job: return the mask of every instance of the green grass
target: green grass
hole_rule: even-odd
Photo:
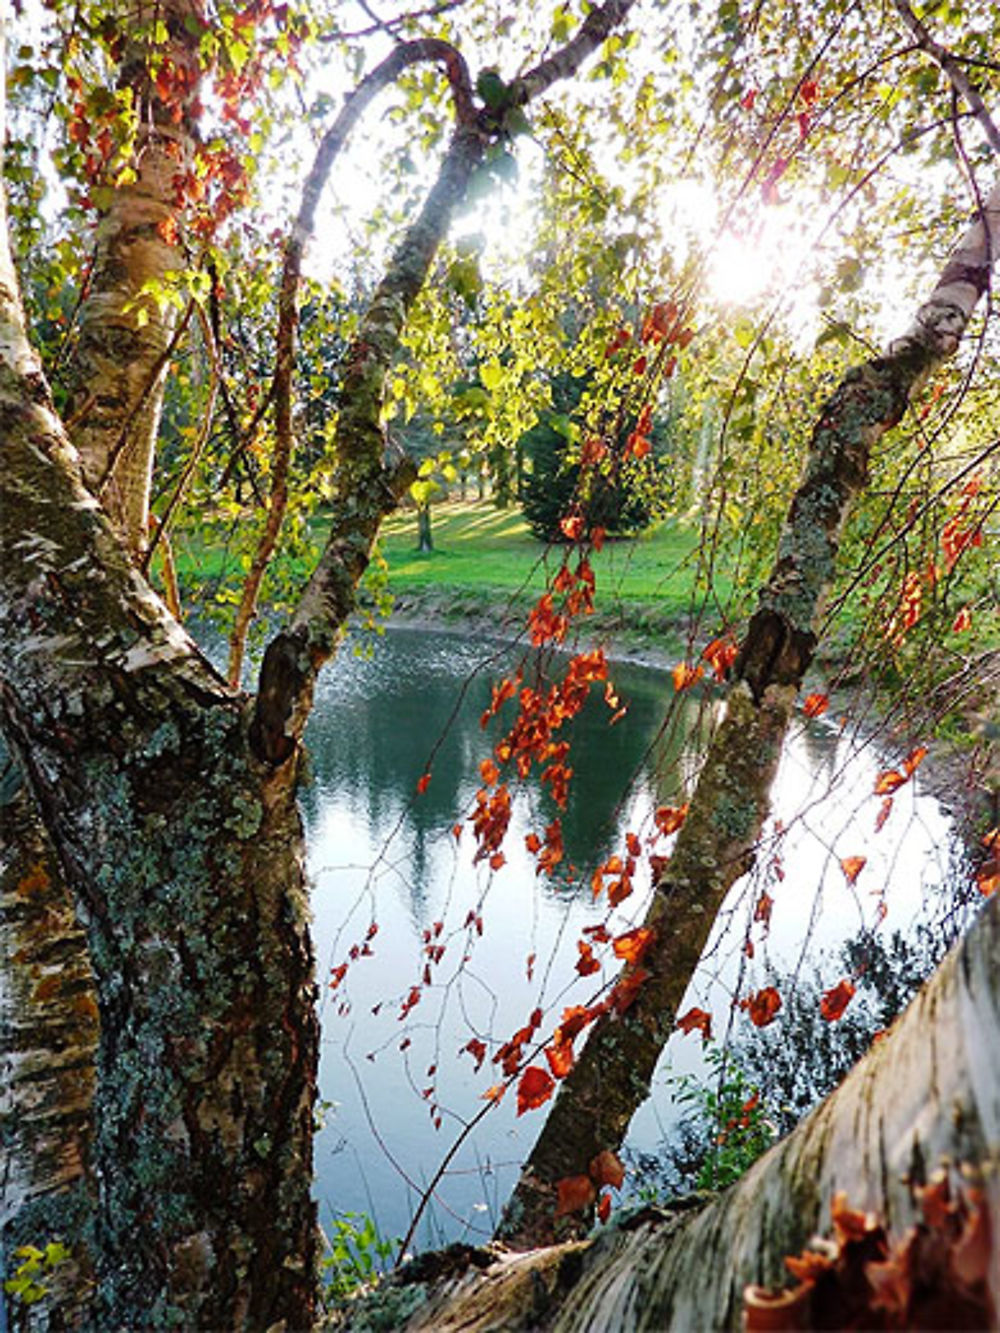
[[[498,510],[487,502],[464,503],[452,501],[435,505],[432,512],[433,552],[417,552],[417,517],[412,511],[395,514],[383,527],[380,547],[389,566],[389,588],[398,595],[451,590],[470,593],[532,596],[545,586],[547,574],[558,568],[564,549],[546,546],[532,536],[518,509]],[[670,619],[687,611],[695,580],[697,531],[668,521],[634,539],[610,541],[590,558],[596,578],[598,606],[638,604],[656,608],[657,614]]]

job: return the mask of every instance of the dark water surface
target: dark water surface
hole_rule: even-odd
[[[667,672],[632,666],[613,667],[614,682],[629,711],[615,726],[598,689],[572,734],[573,788],[563,820],[566,861],[579,868],[575,882],[537,876],[523,836],[543,829],[556,810],[531,779],[519,794],[504,848],[508,863],[495,873],[473,862],[474,842],[469,824],[457,842],[452,829],[470,813],[480,781],[478,768],[499,733],[484,733],[479,722],[493,680],[506,673],[510,651],[436,631],[392,630],[367,661],[346,653],[321,679],[308,739],[313,775],[303,790],[322,1002],[324,1127],[316,1142],[317,1189],[323,1222],[346,1210],[370,1213],[385,1236],[403,1236],[422,1193],[465,1124],[488,1105],[482,1094],[502,1077],[488,1058],[477,1074],[467,1041],[505,1041],[540,1005],[550,1032],[564,1006],[593,998],[603,974],[580,979],[574,969],[581,929],[606,919],[606,903],[594,901],[589,882],[592,866],[621,848],[626,828],[647,838],[656,805],[680,803],[697,759],[674,730],[660,734],[672,686]],[[770,930],[752,926],[756,958],[794,967],[808,938],[812,951],[831,949],[879,918],[884,897],[888,926],[904,930],[933,903],[946,874],[948,821],[935,801],[910,784],[898,794],[891,820],[876,839],[871,832],[880,801],[871,793],[880,760],[870,747],[854,751],[829,728],[807,723],[790,739],[775,791],[775,811],[789,827],[776,862],[762,853],[754,881],[734,887],[686,1001],[712,1010],[720,1033],[732,1016],[732,998],[753,988],[744,946],[754,903],[763,887],[775,899]],[[518,1116],[511,1091],[471,1133],[448,1165],[417,1233],[419,1247],[488,1237],[545,1111]],[[673,1114],[662,1075],[633,1129],[632,1142],[642,1149],[655,1145]],[[675,1038],[667,1055],[676,1071],[700,1066],[697,1038]],[[647,878],[615,916],[615,933],[641,920],[648,892]],[[400,1016],[412,988],[421,982],[429,943],[446,949],[412,1008]],[[855,887],[847,885],[839,859],[859,853],[869,860]],[[336,992],[328,987],[331,969],[348,960],[350,968]],[[372,922],[371,955],[349,960],[350,947],[363,945]],[[415,786],[431,762],[432,780],[421,797]],[[482,935],[465,924],[471,913],[482,918]]]

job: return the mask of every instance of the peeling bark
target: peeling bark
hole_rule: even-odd
[[[118,537],[83,484],[77,456],[56,418],[40,368],[27,342],[7,244],[0,248],[0,472],[4,521],[0,533],[0,714],[81,915],[97,986],[100,1024],[93,1140],[95,1299],[91,1320],[96,1327],[182,1326],[265,1328],[284,1318],[292,1328],[310,1325],[314,1302],[315,1210],[309,1193],[317,1037],[301,828],[294,797],[295,763],[263,768],[249,752],[245,701],[227,688],[137,573]]]
[[[587,1175],[589,1163],[601,1150],[620,1148],[632,1115],[646,1097],[657,1060],[675,1024],[678,1007],[701,954],[726,891],[750,865],[769,809],[770,789],[798,688],[812,659],[819,622],[835,576],[840,533],[854,498],[867,483],[868,461],[874,444],[900,420],[910,399],[936,365],[954,352],[1000,253],[1000,183],[956,249],[913,327],[880,357],[850,371],[822,409],[812,435],[805,471],[790,505],[775,563],[741,647],[725,718],[713,738],[670,863],[657,884],[644,924],[654,932],[640,965],[646,976],[624,1016],[610,1010],[593,1027],[571,1073],[563,1083],[498,1226],[497,1238],[512,1247],[529,1248],[586,1230],[587,1214],[555,1219],[557,1183],[566,1176]]]
[[[713,1198],[695,1197],[667,1210],[647,1208],[628,1214],[587,1242],[572,1242],[522,1253],[480,1251],[456,1272],[435,1278],[433,1256],[424,1256],[365,1299],[341,1310],[335,1328],[356,1331],[386,1327],[442,1333],[531,1330],[535,1333],[630,1333],[698,1329],[739,1330],[745,1286],[783,1287],[790,1282],[783,1260],[804,1250],[813,1235],[829,1233],[832,1197],[843,1190],[852,1208],[877,1212],[896,1240],[922,1220],[918,1191],[943,1163],[979,1190],[993,1240],[986,1236],[981,1327],[995,1328],[1000,1307],[1000,1173],[1000,1065],[993,1056],[1000,1043],[1000,897],[995,897],[885,1037],[876,1043],[837,1090],[727,1191]],[[391,1310],[399,1314],[391,1324],[379,1321]]]
[[[0,957],[5,965],[0,1003],[0,1249],[2,1276],[7,1277],[18,1262],[14,1254],[20,1246],[62,1242],[73,1255],[44,1282],[49,1294],[31,1307],[9,1302],[8,1321],[12,1328],[74,1328],[84,1323],[94,1281],[88,1240],[92,1203],[87,1174],[93,1126],[94,1057],[98,1033],[96,997],[84,939],[50,845],[35,814],[30,796],[23,787],[12,795],[14,767],[5,772],[5,798],[0,806]]]
[[[197,96],[200,75],[197,39],[185,28],[185,18],[202,16],[199,0],[173,0],[163,5],[141,5],[128,16],[129,29],[160,16],[170,33],[169,58],[173,65],[190,73],[190,82],[178,116],[155,95],[146,66],[145,37],[131,39],[123,60],[121,86],[130,88],[141,119],[136,142],[136,182],[118,187],[98,225],[94,260],[80,311],[78,337],[68,371],[67,421],[73,421],[72,437],[81,455],[86,483],[100,499],[132,552],[139,554],[145,544],[154,454],[175,319],[174,308],[139,296],[148,281],[163,282],[167,274],[187,267],[184,251],[170,229],[182,219],[184,207],[175,183],[193,161],[194,138],[186,109]]]

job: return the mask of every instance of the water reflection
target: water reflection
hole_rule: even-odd
[[[692,754],[683,754],[680,726],[660,732],[671,687],[663,673],[632,667],[615,668],[615,683],[630,709],[614,727],[598,691],[572,729],[573,794],[562,824],[567,861],[580,869],[553,884],[538,878],[523,836],[543,829],[556,811],[531,781],[521,791],[504,847],[508,863],[496,874],[473,864],[471,830],[454,837],[479,785],[478,766],[492,743],[478,723],[490,696],[490,680],[507,669],[489,646],[445,634],[391,631],[370,661],[345,656],[322,679],[308,736],[313,779],[303,788],[321,980],[335,964],[351,963],[340,990],[324,988],[321,1096],[332,1105],[317,1145],[317,1189],[323,1207],[372,1212],[384,1234],[403,1235],[414,1206],[458,1130],[484,1108],[483,1092],[500,1077],[488,1064],[476,1073],[467,1042],[506,1040],[538,1004],[557,1022],[562,1006],[589,1001],[604,977],[578,977],[576,942],[583,928],[604,920],[606,905],[594,902],[587,878],[595,862],[620,849],[625,828],[648,832],[656,804],[677,801]],[[796,966],[807,940],[831,948],[875,920],[891,883],[891,926],[904,926],[924,912],[943,878],[947,821],[935,803],[908,786],[880,840],[872,839],[874,753],[853,753],[829,730],[812,725],[790,742],[776,786],[776,811],[788,830],[761,852],[754,875],[730,894],[689,999],[713,1011],[722,1030],[752,980],[751,965]],[[421,1246],[488,1235],[539,1125],[538,1113],[518,1119],[510,1096],[488,1114],[449,1166],[418,1239]],[[666,1109],[662,1097],[639,1116],[632,1138],[640,1147],[658,1142]],[[847,885],[838,859],[862,851],[870,859],[856,886]],[[696,1040],[671,1042],[674,1067],[692,1068],[700,1058]],[[752,906],[763,888],[775,900],[770,929],[752,923]],[[648,882],[622,906],[621,929],[642,918]],[[350,948],[363,944],[373,921],[379,926],[368,955],[350,963]],[[430,762],[432,779],[423,796],[415,788]],[[439,962],[428,957],[427,948],[444,950]]]

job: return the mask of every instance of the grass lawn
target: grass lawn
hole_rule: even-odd
[[[432,507],[433,552],[421,553],[417,551],[417,520],[414,511],[398,512],[384,524],[380,545],[389,566],[391,591],[401,596],[447,590],[483,596],[494,594],[530,596],[544,588],[547,570],[557,569],[563,553],[560,547],[548,548],[532,536],[518,508],[498,510],[488,502],[446,501]],[[590,559],[596,576],[598,606],[611,608],[621,604],[646,604],[667,620],[679,616],[688,608],[695,572],[697,529],[668,522],[635,538],[610,541]]]

